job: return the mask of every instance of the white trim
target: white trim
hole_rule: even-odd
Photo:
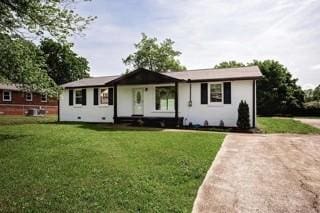
[[[46,102],[44,103],[48,102],[48,98],[47,94],[44,94],[45,98],[45,100],[42,100],[43,95],[42,94],[40,98],[41,102]]]
[[[32,107],[55,107],[55,108],[59,106],[55,105],[57,106],[51,105],[33,105],[29,104],[31,105],[27,104],[0,104],[0,106],[17,106]]]
[[[208,86],[208,98],[209,102],[208,100],[209,105],[223,105],[224,101],[223,102],[224,93],[223,82],[212,82],[210,83],[209,81]],[[220,84],[221,86],[221,102],[211,102],[211,85],[215,85],[216,84]]]
[[[74,89],[74,106],[77,107],[82,107],[82,97],[83,99],[82,94],[82,89]],[[80,91],[81,95],[81,103],[79,104],[76,103],[76,92],[79,91]]]
[[[12,101],[12,91],[8,90],[3,90],[2,95],[3,93],[3,101],[6,102]],[[5,99],[4,97],[5,95],[4,94],[5,92],[9,92],[9,96],[10,98],[9,99]]]
[[[100,87],[102,88],[98,88],[98,106],[103,106],[101,107],[109,106],[109,88],[107,87]],[[104,89],[107,91],[108,95],[107,104],[102,104],[101,101],[101,90]]]
[[[174,87],[174,85],[169,85],[161,86],[163,85],[157,86],[157,85],[153,88],[155,88],[154,91],[154,111],[152,112],[158,112],[169,113],[174,112],[174,109],[161,109],[157,110],[156,107],[156,96],[157,88],[170,87]],[[175,99],[174,97],[174,101],[177,101],[179,100],[175,100]]]
[[[25,93],[25,100],[29,102],[31,102],[33,100],[33,96],[32,92],[29,92]],[[30,99],[28,99],[28,94],[30,94]]]

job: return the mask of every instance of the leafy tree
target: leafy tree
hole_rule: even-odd
[[[305,102],[308,102],[313,101],[314,97],[313,99],[313,89],[306,89],[308,90],[304,90],[304,98]]]
[[[89,70],[88,61],[84,58],[79,56],[71,50],[72,44],[63,44],[56,42],[51,39],[45,39],[41,41],[40,48],[44,55],[45,61],[47,65],[47,72],[50,77],[54,80],[56,84],[60,85],[68,82],[78,80],[89,76]]]
[[[214,66],[214,68],[231,68],[238,67],[242,67],[246,66],[246,65],[240,62],[232,61],[224,61],[226,62],[222,62]]]
[[[238,108],[238,115],[237,126],[241,129],[249,129],[250,127],[249,109],[249,107],[246,101],[241,100],[241,101]]]
[[[297,79],[294,79],[286,67],[281,64],[277,61],[271,60],[267,60],[261,61],[255,60],[252,62],[245,65],[250,66],[255,65],[259,67],[263,75],[263,78],[257,81],[257,110],[258,114],[267,114],[288,113],[292,113],[296,110],[303,107],[304,97],[304,93],[301,88],[301,87],[297,85]],[[222,63],[224,68],[225,68],[228,63],[232,67],[240,67],[236,64],[243,64],[236,62],[226,62]],[[217,65],[215,67],[219,68],[221,66]]]
[[[181,52],[174,50],[173,47],[174,42],[170,39],[166,39],[162,42],[158,43],[156,38],[150,38],[143,33],[142,34],[142,38],[140,42],[134,45],[137,51],[131,54],[127,58],[123,59],[124,64],[130,67],[131,69],[142,68],[158,72],[163,72],[171,70],[174,71],[179,71],[187,69],[183,66],[182,66],[180,62],[176,57],[182,54]]]
[[[61,39],[65,39],[74,33],[80,33],[90,22],[97,17],[82,17],[74,12],[69,6],[76,1],[74,0],[23,0],[25,1],[17,0],[1,0],[0,5],[0,33],[14,37],[18,36],[25,38],[30,35],[43,36],[47,34],[55,38]]]
[[[17,83],[26,90],[35,91],[52,95],[56,94],[57,88],[55,82],[50,78],[48,76],[44,71],[46,67],[45,60],[41,55],[41,51],[33,43],[28,41],[24,39],[12,39],[7,35],[0,34],[0,81],[7,83],[11,83],[12,82]]]
[[[43,59],[38,53],[35,46],[30,42],[26,40],[42,37],[49,36],[65,43],[67,38],[75,33],[81,33],[85,28],[96,17],[82,17],[74,12],[70,7],[76,0],[27,0],[23,1],[19,0],[0,0],[0,49],[1,53],[0,65],[1,69],[0,74],[0,80],[19,84],[27,90],[31,88],[37,91],[46,91],[50,93],[55,93],[57,88],[53,81],[46,73]]]
[[[313,91],[313,99],[319,101],[320,101],[320,83]]]

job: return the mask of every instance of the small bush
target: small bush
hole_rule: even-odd
[[[247,103],[245,103],[247,102],[242,100],[239,105],[238,111],[238,115],[237,126],[242,129],[249,129],[250,127],[249,111],[249,107]]]

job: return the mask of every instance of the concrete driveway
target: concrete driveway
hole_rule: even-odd
[[[315,127],[320,128],[320,119],[314,118],[296,118],[294,119],[302,122],[306,124],[308,124]]]
[[[194,203],[193,212],[320,212],[320,136],[302,135],[272,135],[230,134],[226,138],[213,164],[209,170],[203,183],[199,189],[197,197]]]

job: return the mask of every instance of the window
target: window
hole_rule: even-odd
[[[100,92],[100,104],[105,105],[109,104],[108,103],[108,89],[101,89]]]
[[[222,85],[221,83],[218,83],[214,84],[210,84],[210,102],[215,103],[222,103],[222,95],[223,97],[222,90]]]
[[[156,110],[166,111],[170,111],[174,110],[175,102],[175,87],[173,86],[168,86],[166,87],[156,87]]]
[[[82,105],[82,90],[75,90],[75,104],[78,105]]]
[[[25,95],[26,98],[26,101],[32,101],[32,93],[26,93],[26,97]]]
[[[11,91],[8,91],[4,90],[3,93],[3,101],[11,101],[11,97],[12,99],[11,95]]]
[[[42,94],[41,97],[41,102],[47,102],[47,95],[46,94]]]

